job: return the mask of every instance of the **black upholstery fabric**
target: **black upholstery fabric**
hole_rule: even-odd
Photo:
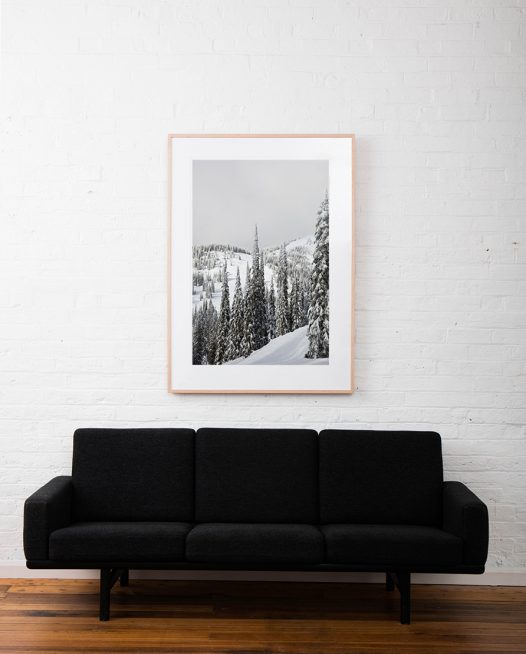
[[[289,523],[316,523],[318,519],[317,494],[317,433],[311,430],[263,429],[229,429],[212,428],[198,430],[196,436],[196,522]]]
[[[194,431],[189,429],[80,429],[75,432],[73,456],[74,512],[75,521],[127,521],[136,520],[159,521],[193,521],[194,453]]]
[[[183,561],[185,550],[185,536],[191,528],[191,524],[175,522],[88,522],[84,523],[76,523],[68,527],[54,531],[49,538],[49,551],[51,560],[88,561]]]
[[[461,482],[448,481],[443,484],[444,518],[444,530],[462,538],[463,542],[463,563],[484,565],[488,554],[489,527],[487,506]]]
[[[440,436],[433,432],[404,432],[333,430],[324,430],[319,435],[320,497],[320,523],[368,524],[397,524],[426,525],[440,527],[442,523],[442,460]]]
[[[321,527],[325,538],[327,561],[331,563],[364,564],[374,564],[389,566],[454,565],[462,562],[462,542],[460,538],[434,527],[402,525],[360,525],[334,524]]]
[[[73,489],[71,477],[67,476],[59,476],[50,481],[30,496],[26,501],[24,507],[24,528],[23,537],[26,560],[48,560],[48,542],[49,534],[54,530],[69,524],[71,520],[71,513]]]
[[[231,524],[209,523],[195,526],[188,535],[186,543],[186,558],[192,562],[233,562],[260,563],[264,562],[277,563],[289,562],[302,563],[322,563],[324,554],[323,536],[317,527],[311,525],[295,524]]]

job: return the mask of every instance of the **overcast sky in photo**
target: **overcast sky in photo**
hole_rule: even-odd
[[[222,244],[236,245],[251,251],[254,237],[254,225],[258,226],[260,247],[277,246],[285,242],[314,233],[318,209],[328,189],[328,161],[314,160],[293,160],[281,161],[256,160],[194,160],[193,166],[193,245]]]

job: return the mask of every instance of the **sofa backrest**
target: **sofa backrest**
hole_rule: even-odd
[[[78,429],[74,435],[73,460],[74,511],[76,520],[95,520],[192,521],[194,510],[194,431],[190,429]]]
[[[80,429],[75,432],[73,458],[74,516],[76,520],[235,522],[405,524],[440,525],[442,518],[442,457],[440,436],[433,432],[337,430],[316,431],[297,429],[199,429],[196,435],[192,429]]]
[[[318,483],[317,434],[314,430],[291,429],[232,429],[211,428],[198,430],[196,434],[195,456],[196,476],[196,522],[233,522],[316,523],[318,519]]]
[[[321,523],[397,524],[441,525],[443,468],[440,436],[433,432],[399,431],[324,430],[319,434],[320,518]]]

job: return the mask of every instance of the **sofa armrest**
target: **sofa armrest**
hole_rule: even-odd
[[[60,476],[54,478],[34,493],[25,501],[24,510],[24,551],[27,560],[47,560],[49,555],[48,544],[50,532],[68,525],[71,521],[73,488],[71,476]]]
[[[448,481],[443,483],[443,529],[461,538],[463,542],[463,564],[484,566],[487,558],[489,533],[488,512],[486,505],[471,491],[462,482]]]

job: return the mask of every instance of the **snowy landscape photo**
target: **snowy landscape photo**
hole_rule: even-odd
[[[327,366],[330,360],[329,253],[330,211],[329,180],[329,162],[325,160],[193,160],[192,168],[192,366]]]
[[[169,134],[168,139],[168,389],[170,393],[239,394],[295,394],[352,393],[354,388],[353,370],[354,202],[354,135],[348,134]]]

